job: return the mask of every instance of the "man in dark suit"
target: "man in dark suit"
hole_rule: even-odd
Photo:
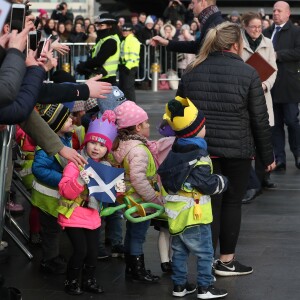
[[[191,0],[194,16],[198,18],[201,25],[201,31],[200,38],[195,41],[170,41],[159,36],[153,37],[150,44],[153,46],[161,45],[167,47],[167,50],[176,52],[185,53],[189,53],[198,54],[199,51],[207,32],[209,29],[225,21],[222,17],[221,13],[216,5],[216,0]]]
[[[299,109],[298,105],[300,97],[300,27],[294,25],[289,19],[291,13],[290,8],[288,3],[283,1],[277,1],[273,8],[273,18],[274,24],[263,32],[264,36],[272,39],[277,59],[278,73],[275,83],[271,91],[272,95],[275,123],[272,134],[275,157],[277,165],[276,170],[286,170],[285,135],[284,124],[286,124],[288,131],[288,139],[290,147],[295,159],[295,165],[300,170],[300,128],[298,116],[299,114]]]

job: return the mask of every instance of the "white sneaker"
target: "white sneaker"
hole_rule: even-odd
[[[8,247],[8,243],[5,241],[0,241],[0,245],[4,247],[4,248]]]

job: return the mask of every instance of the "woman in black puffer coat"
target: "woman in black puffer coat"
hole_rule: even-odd
[[[213,244],[215,249],[219,240],[220,250],[220,256],[215,265],[215,273],[221,276],[244,275],[252,273],[254,269],[243,265],[234,259],[236,245],[238,240],[241,222],[241,209],[242,199],[246,191],[252,159],[259,153],[266,168],[270,171],[275,167],[271,139],[271,133],[268,118],[268,114],[261,82],[255,69],[244,63],[239,55],[243,48],[243,44],[240,28],[236,24],[225,22],[210,30],[207,35],[198,57],[187,69],[181,80],[177,94],[182,97],[187,97],[206,115],[206,140],[208,144],[208,151],[212,159],[214,172],[227,176],[229,181],[229,189],[223,194],[212,197],[213,220],[212,227]]]

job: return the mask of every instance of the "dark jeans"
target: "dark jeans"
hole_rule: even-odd
[[[125,251],[125,253],[138,256],[143,254],[143,245],[145,241],[147,231],[150,225],[150,220],[148,221],[137,223],[132,223],[128,221],[126,223],[126,232],[124,245]]]
[[[88,266],[96,266],[97,262],[98,247],[97,242],[99,234],[99,228],[93,230],[82,228],[78,228],[66,227],[65,230],[71,242],[73,248],[73,252],[69,260],[68,265],[68,269],[80,269],[84,264]]]
[[[300,128],[299,121],[298,117],[299,113],[298,103],[274,103],[273,105],[275,124],[272,130],[272,138],[275,156],[276,162],[281,162],[286,163],[285,142],[285,137],[284,124],[286,124],[288,131],[288,139],[291,151],[294,155],[296,157],[300,156]]]
[[[122,244],[123,246],[123,242],[122,217],[122,212],[123,211],[119,210],[114,213],[113,214],[106,217],[102,217],[101,220],[101,226],[99,231],[98,244],[98,251],[100,252],[104,252],[105,250],[105,238],[108,238],[111,243],[111,246],[114,246]],[[117,206],[120,204],[116,203],[111,204],[103,203],[104,208],[105,207],[112,207]]]
[[[60,252],[59,250],[61,230],[61,226],[57,223],[57,218],[40,210],[40,222],[41,228],[42,246],[42,250],[43,260],[49,260],[58,256]]]
[[[119,71],[119,87],[121,91],[123,91],[124,94],[127,99],[132,101],[135,102],[136,102],[135,86],[135,77],[137,72],[137,68],[134,68],[130,70],[128,74],[126,73],[122,70]]]
[[[214,173],[223,175],[227,177],[229,182],[228,189],[222,194],[218,195],[214,195],[211,197],[212,201],[213,223],[212,221],[212,238],[214,249],[216,249],[219,239],[220,251],[221,254],[234,254],[239,234],[241,222],[241,212],[242,200],[246,191],[250,173],[251,163],[251,159],[237,159],[217,158],[212,160]]]

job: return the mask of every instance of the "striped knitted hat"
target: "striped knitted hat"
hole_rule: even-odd
[[[187,98],[182,98],[178,96],[174,99],[173,99],[166,104],[166,112],[162,118],[167,121],[171,127],[175,132],[176,136],[184,138],[196,136],[201,130],[204,127],[206,119],[202,111],[198,110],[192,102]]]
[[[51,104],[49,105],[37,105],[37,108],[41,116],[47,123],[53,131],[57,133],[63,126],[67,120],[70,114],[70,110],[65,106],[62,104]]]

